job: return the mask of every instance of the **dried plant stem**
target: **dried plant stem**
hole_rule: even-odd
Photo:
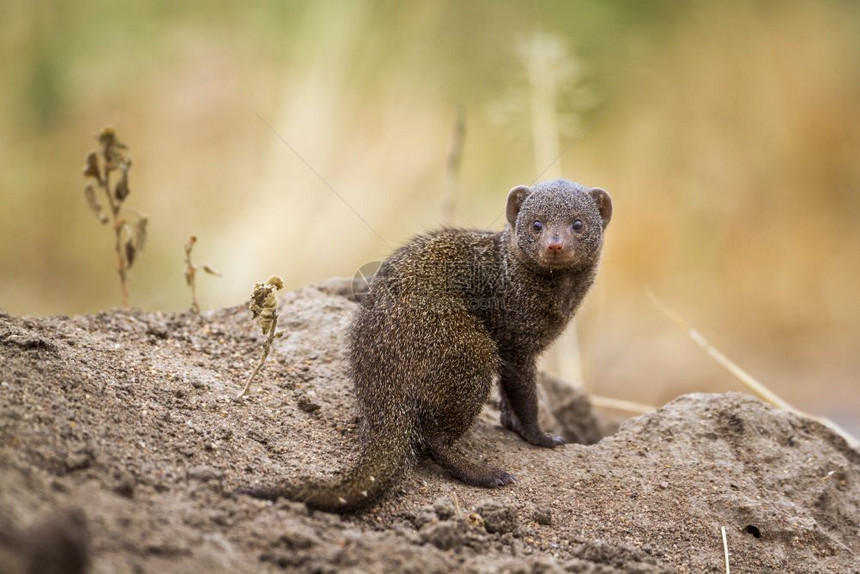
[[[593,395],[589,395],[588,398],[591,404],[595,407],[615,410],[639,414],[643,414],[654,411],[657,407],[640,403],[618,399]]]
[[[135,211],[136,220],[133,226],[125,219],[124,203],[130,192],[128,174],[133,162],[122,152],[128,147],[118,139],[115,130],[111,127],[104,127],[96,138],[100,145],[100,149],[89,151],[83,170],[84,177],[95,181],[84,186],[84,193],[88,207],[101,224],[105,225],[110,222],[113,229],[115,243],[114,248],[117,260],[117,270],[120,280],[123,308],[129,309],[128,272],[144,247],[146,240],[147,217]],[[110,215],[105,214],[103,207],[97,197],[96,185],[102,189],[106,197]],[[121,171],[121,176],[117,184],[111,185],[111,173],[117,170]]]
[[[185,271],[186,281],[190,288],[192,296],[192,312],[195,314],[199,314],[200,310],[196,294],[196,268],[191,261],[191,253],[196,240],[196,236],[191,236],[191,237],[185,246],[185,259],[186,269]]]
[[[263,366],[266,360],[272,345],[274,339],[276,335],[276,330],[278,319],[276,315],[271,322],[271,326],[267,334],[267,338],[264,344],[261,358],[249,377],[242,391],[237,395],[236,399],[242,398],[249,390],[253,380]]]
[[[465,135],[465,120],[463,108],[458,106],[451,144],[446,163],[445,180],[445,186],[442,204],[442,220],[445,225],[453,225],[455,217],[456,198],[458,194],[460,166],[462,159],[463,146]]]
[[[761,397],[775,406],[789,412],[809,418],[823,424],[839,435],[853,448],[860,448],[860,442],[850,434],[828,418],[815,416],[800,411],[775,394],[710,344],[705,337],[695,329],[680,315],[663,305],[649,289],[647,294],[652,304],[671,321],[684,331],[690,339],[715,361],[738,379],[746,386]]]
[[[111,219],[115,240],[115,252],[117,260],[117,271],[119,275],[123,304],[124,309],[129,309],[129,294],[127,282],[127,275],[126,262],[122,252],[122,230],[125,222],[120,219],[120,204],[114,200],[110,185],[110,175],[112,170],[108,165],[105,169],[104,181],[102,187],[107,197],[111,214]],[[105,146],[104,156],[108,158],[108,153],[107,146]]]
[[[192,301],[192,312],[195,314],[200,314],[200,309],[199,304],[196,295],[196,280],[192,279],[191,287]]]
[[[721,531],[724,551],[725,561],[725,568],[726,574],[730,574],[729,554],[728,549],[726,533],[726,529],[725,526],[721,526]]]

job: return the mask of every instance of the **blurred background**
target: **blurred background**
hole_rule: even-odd
[[[93,217],[84,200],[81,168],[100,128],[112,124],[134,160],[126,205],[149,215],[149,243],[130,273],[131,303],[144,310],[183,311],[191,302],[183,277],[183,245],[191,234],[199,236],[193,259],[222,271],[223,277],[198,276],[199,299],[204,309],[244,303],[254,282],[279,273],[291,289],[333,276],[351,277],[363,263],[381,259],[409,237],[447,221],[459,226],[501,229],[506,192],[516,185],[559,176],[608,189],[616,203],[600,276],[577,321],[586,387],[601,395],[659,405],[685,392],[744,390],[648,302],[647,289],[687,319],[717,347],[790,402],[860,433],[860,161],[860,5],[851,1],[718,3],[593,1],[563,2],[470,1],[398,2],[138,2],[40,0],[3,3],[0,33],[0,309],[19,315],[90,313],[121,306],[111,232]],[[458,173],[449,168],[459,109],[465,127]],[[445,208],[445,194],[456,188],[454,209]]]

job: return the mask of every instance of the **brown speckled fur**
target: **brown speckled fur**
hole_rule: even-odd
[[[607,192],[562,180],[511,189],[507,205],[508,226],[501,232],[446,229],[415,238],[385,261],[370,283],[370,289],[357,311],[349,332],[350,365],[358,404],[364,422],[362,451],[356,466],[331,483],[279,486],[241,491],[268,500],[283,497],[303,501],[312,508],[333,512],[353,512],[377,499],[399,476],[415,452],[426,453],[454,477],[472,486],[499,487],[515,481],[508,472],[474,463],[455,448],[454,443],[473,424],[489,394],[493,380],[499,379],[502,402],[501,423],[533,445],[552,448],[565,442],[560,438],[544,433],[537,422],[536,358],[561,332],[575,312],[595,278],[605,228],[611,218],[612,204]],[[578,231],[571,226],[577,219],[583,223]]]

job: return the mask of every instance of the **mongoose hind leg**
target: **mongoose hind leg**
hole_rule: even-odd
[[[515,482],[515,478],[506,471],[493,467],[476,464],[454,448],[445,444],[443,440],[428,440],[428,448],[431,458],[453,477],[469,485],[494,488],[504,486]]]
[[[515,363],[503,361],[500,383],[501,398],[500,405],[501,412],[500,421],[502,426],[518,434],[527,442],[536,446],[552,448],[566,443],[562,437],[543,432],[538,422],[538,411],[536,381],[536,370],[533,361],[527,361]]]

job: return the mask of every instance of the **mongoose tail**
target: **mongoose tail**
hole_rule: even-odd
[[[265,500],[275,500],[282,498],[305,503],[309,508],[334,513],[352,513],[360,510],[377,500],[396,480],[405,469],[412,451],[409,423],[400,425],[393,424],[378,432],[369,433],[369,439],[365,443],[356,465],[339,478],[326,482],[303,484],[286,483],[275,487],[243,488],[236,492]]]

